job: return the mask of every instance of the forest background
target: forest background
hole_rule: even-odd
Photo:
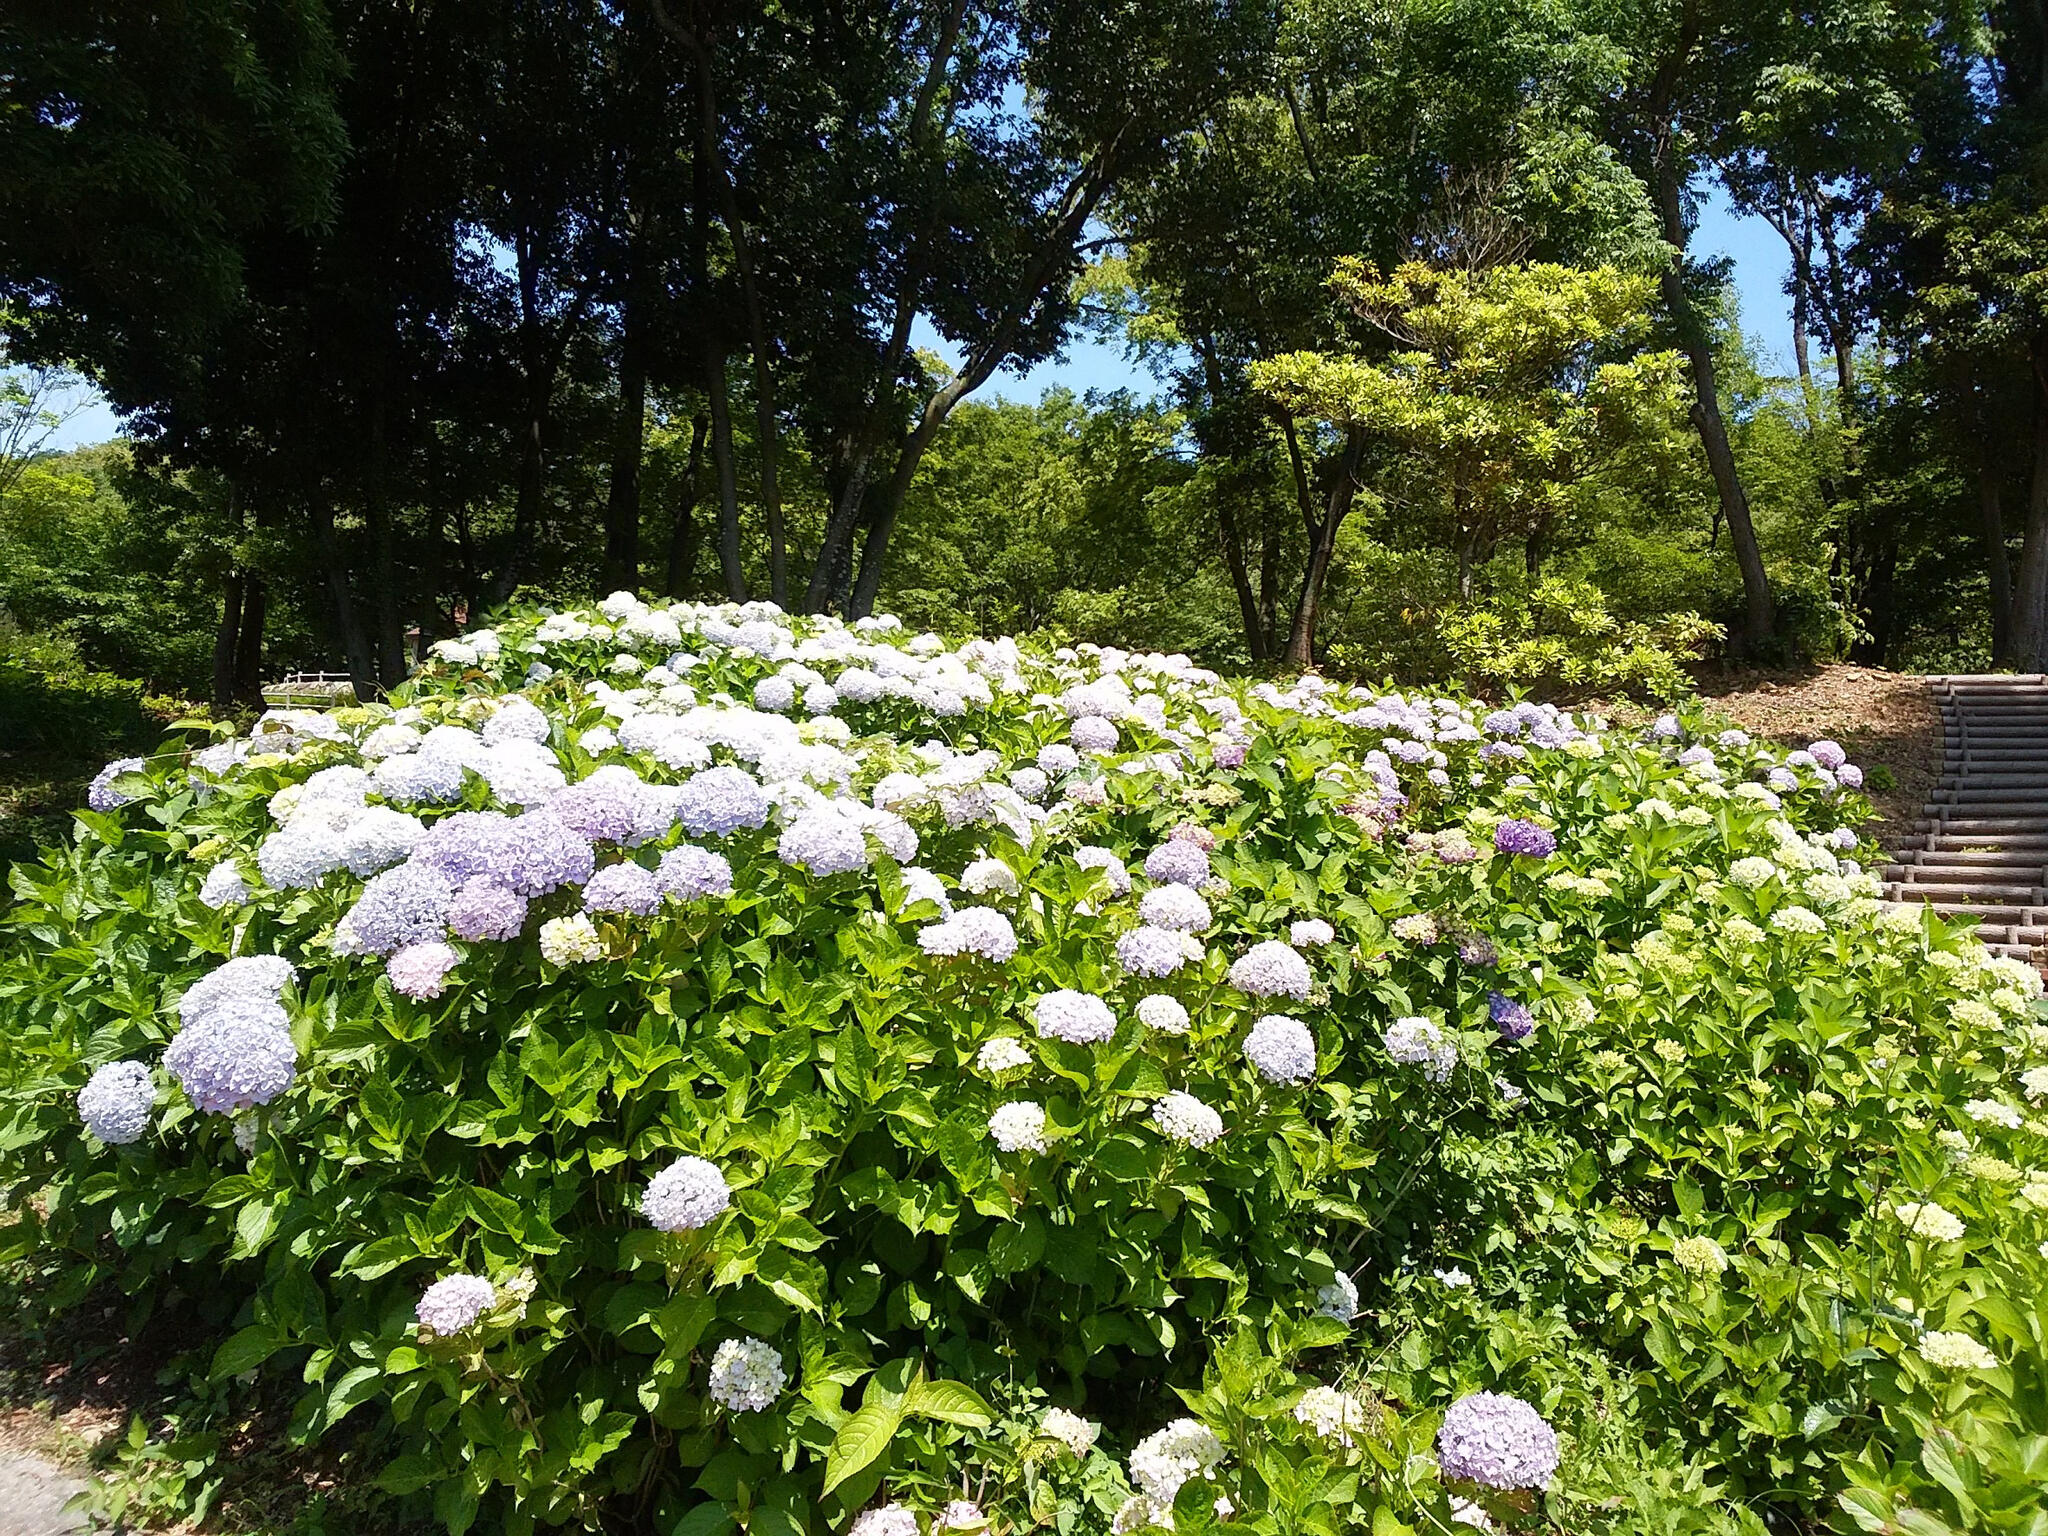
[[[0,19],[0,329],[10,367],[0,409],[0,752],[34,753],[148,733],[147,694],[246,708],[287,668],[345,668],[366,697],[513,591],[771,598],[788,608],[1175,650],[1227,669],[1318,665],[1338,674],[1573,693],[1679,690],[1698,655],[1950,669],[2048,666],[2048,28],[2042,5],[1696,0],[888,0],[737,5],[710,0],[194,0],[177,8],[25,0]],[[1791,367],[1774,372],[1743,335],[1725,260],[1697,247],[1706,207],[1764,220],[1784,249]],[[995,397],[1075,342],[1123,348],[1147,388]],[[120,414],[119,441],[58,452],[81,377]]]

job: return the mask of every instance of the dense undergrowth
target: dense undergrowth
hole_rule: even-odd
[[[50,1311],[119,1293],[135,1326],[175,1319],[173,1363],[209,1487],[204,1427],[279,1411],[273,1434],[349,1448],[396,1506],[452,1528],[903,1533],[928,1528],[1441,1532],[1457,1521],[1553,1531],[2046,1530],[2037,1490],[2048,1459],[2048,1180],[2039,1107],[2048,1043],[2038,977],[1924,915],[1880,912],[1855,829],[1869,812],[1831,743],[1783,759],[1734,733],[1696,742],[1678,717],[1630,734],[1548,711],[1300,683],[1239,689],[1174,658],[912,637],[895,628],[614,598],[600,612],[520,612],[439,652],[392,708],[270,717],[256,735],[109,769],[71,845],[17,871],[0,963],[0,1173],[18,1215],[4,1248]]]

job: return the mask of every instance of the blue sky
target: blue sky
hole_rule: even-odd
[[[1762,219],[1737,217],[1719,191],[1703,209],[1693,248],[1701,258],[1717,253],[1732,257],[1743,326],[1757,348],[1766,371],[1791,372],[1789,302],[1782,287],[1789,263],[1780,237]],[[1022,376],[1001,373],[980,391],[980,396],[1035,403],[1047,388],[1062,386],[1078,392],[1130,388],[1142,397],[1156,392],[1156,380],[1126,358],[1118,345],[1084,337],[1071,342],[1063,358],[1038,365]],[[53,446],[70,447],[104,441],[116,434],[118,422],[105,402],[96,400],[67,423]],[[948,355],[952,351],[922,322],[914,342]]]

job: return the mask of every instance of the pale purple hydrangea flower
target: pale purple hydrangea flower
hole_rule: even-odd
[[[516,939],[521,932],[528,912],[527,898],[489,876],[479,876],[465,881],[455,892],[449,908],[448,927],[456,936],[469,941]]]
[[[1797,775],[1790,768],[1779,766],[1771,769],[1766,779],[1769,787],[1780,792],[1789,792],[1797,790],[1799,783]]]
[[[585,911],[647,916],[658,910],[664,896],[655,873],[631,861],[606,866],[596,871],[583,888]]]
[[[758,829],[767,823],[771,803],[759,783],[741,769],[719,765],[696,773],[681,786],[676,817],[693,837],[723,837],[745,829]]]
[[[1554,1431],[1531,1405],[1513,1396],[1480,1391],[1460,1399],[1446,1412],[1436,1440],[1439,1466],[1447,1477],[1468,1480],[1499,1491],[1538,1490],[1548,1487],[1559,1463],[1559,1445]]]
[[[488,876],[509,868],[518,856],[517,839],[513,818],[499,811],[461,811],[434,822],[414,848],[413,861],[436,870],[456,885],[479,876]]]
[[[1101,997],[1073,990],[1061,990],[1039,996],[1034,1006],[1034,1019],[1038,1034],[1043,1038],[1053,1038],[1076,1044],[1094,1044],[1110,1039],[1116,1031],[1115,1014]]]
[[[863,1512],[849,1529],[848,1536],[920,1536],[916,1514],[901,1504],[890,1503]]]
[[[1212,751],[1212,761],[1215,767],[1226,770],[1235,770],[1243,765],[1248,755],[1248,746],[1244,741],[1234,740],[1216,745]]]
[[[1471,967],[1491,967],[1497,964],[1499,957],[1497,949],[1490,939],[1483,935],[1464,935],[1457,940],[1457,952],[1461,963]]]
[[[1080,758],[1074,748],[1064,743],[1053,743],[1041,749],[1035,759],[1036,765],[1041,771],[1054,776],[1074,770],[1080,763]]]
[[[106,1145],[126,1145],[139,1140],[146,1130],[157,1098],[150,1067],[139,1061],[116,1061],[98,1067],[76,1099],[81,1120],[88,1131]]]
[[[1247,1059],[1263,1078],[1275,1084],[1300,1084],[1313,1076],[1316,1064],[1316,1047],[1312,1034],[1301,1021],[1286,1015],[1273,1014],[1262,1017],[1253,1026],[1246,1039],[1244,1048]]]
[[[641,1203],[642,1213],[656,1230],[671,1233],[704,1228],[731,1207],[730,1191],[721,1169],[702,1157],[684,1156],[654,1176],[644,1190]]]
[[[642,822],[648,815],[649,787],[628,769],[616,767],[600,770],[591,777],[568,786],[550,797],[545,808],[586,841],[628,843],[644,840]],[[659,836],[659,826],[643,829]]]
[[[493,746],[514,742],[546,743],[550,736],[550,725],[546,715],[528,699],[516,694],[505,697],[480,732],[483,742]]]
[[[458,952],[444,942],[431,941],[406,946],[393,953],[386,962],[386,971],[393,987],[402,994],[418,1002],[437,998],[444,992],[446,976],[459,961]]]
[[[730,896],[734,888],[734,875],[729,861],[722,855],[685,843],[663,854],[656,875],[657,882],[664,894],[686,901]]]
[[[1212,923],[1213,917],[1207,902],[1194,890],[1184,885],[1169,884],[1156,887],[1145,893],[1138,904],[1141,921],[1152,926],[1186,932],[1204,929]]]
[[[1855,764],[1846,763],[1835,770],[1836,779],[1841,786],[1850,789],[1860,789],[1866,780],[1863,770]]]
[[[1084,751],[1095,752],[1115,751],[1120,739],[1119,731],[1114,723],[1102,716],[1088,715],[1075,719],[1070,727],[1069,736],[1074,746]]]
[[[1147,856],[1144,866],[1145,877],[1155,882],[1200,887],[1210,878],[1211,868],[1208,852],[1196,844],[1185,840],[1170,839],[1157,847]]]
[[[1006,916],[993,908],[970,907],[961,909],[940,923],[919,930],[918,942],[927,955],[944,958],[970,954],[998,963],[1005,963],[1015,955],[1019,944],[1014,928]]]
[[[230,959],[188,987],[178,1002],[181,1023],[186,1027],[201,1023],[217,1012],[230,1011],[252,1003],[275,1009],[275,1021],[280,1028],[286,1021],[277,1000],[296,973],[288,960],[278,955],[255,955]]]
[[[1830,739],[1824,739],[1812,742],[1806,750],[1820,768],[1832,771],[1839,770],[1847,761],[1846,751],[1836,742]]]
[[[409,862],[371,878],[344,920],[349,940],[361,952],[386,956],[406,945],[440,940],[447,931],[447,917],[455,895],[448,879],[431,866]]]
[[[182,1030],[163,1055],[165,1068],[177,1079],[196,1108],[206,1113],[231,1113],[270,1102],[287,1090],[295,1077],[297,1051],[289,1031],[277,1024],[246,1019],[222,1010]]]
[[[778,843],[778,855],[783,863],[801,867],[821,878],[866,868],[870,860],[862,825],[838,809],[823,807],[800,815],[785,828]]]
[[[1294,921],[1290,927],[1290,943],[1299,948],[1313,948],[1327,945],[1334,941],[1335,931],[1331,924],[1319,917]]]
[[[1116,954],[1119,965],[1131,975],[1157,979],[1174,974],[1193,958],[1189,952],[1191,942],[1199,952],[1199,942],[1180,932],[1147,924],[1125,932],[1116,942]]]
[[[458,1273],[436,1281],[426,1289],[416,1307],[417,1322],[435,1337],[450,1337],[465,1332],[497,1303],[496,1288],[485,1278]]]
[[[1269,940],[1256,944],[1231,965],[1229,976],[1231,985],[1253,997],[1287,996],[1298,1001],[1307,999],[1312,987],[1312,977],[1306,960],[1291,946],[1281,941]]]
[[[1497,850],[1507,854],[1535,859],[1545,859],[1555,852],[1557,844],[1553,834],[1535,823],[1524,819],[1509,819],[1499,824],[1494,833],[1494,844]]]

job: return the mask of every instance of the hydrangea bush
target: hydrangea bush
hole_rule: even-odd
[[[0,1169],[17,1215],[4,1247],[54,1309],[111,1289],[187,1331],[216,1404],[290,1398],[292,1436],[347,1440],[386,1489],[447,1526],[907,1535],[951,1529],[1389,1531],[1467,1526],[1761,1530],[1760,1511],[1875,1530],[2030,1530],[2048,1415],[2048,1177],[2041,981],[1923,913],[1879,909],[1854,767],[1831,742],[1786,757],[1671,715],[1638,737],[1544,707],[1221,680],[1180,658],[1017,645],[617,595],[591,611],[525,612],[448,643],[389,706],[267,715],[252,733],[102,774],[73,846],[16,872],[0,974]]]

